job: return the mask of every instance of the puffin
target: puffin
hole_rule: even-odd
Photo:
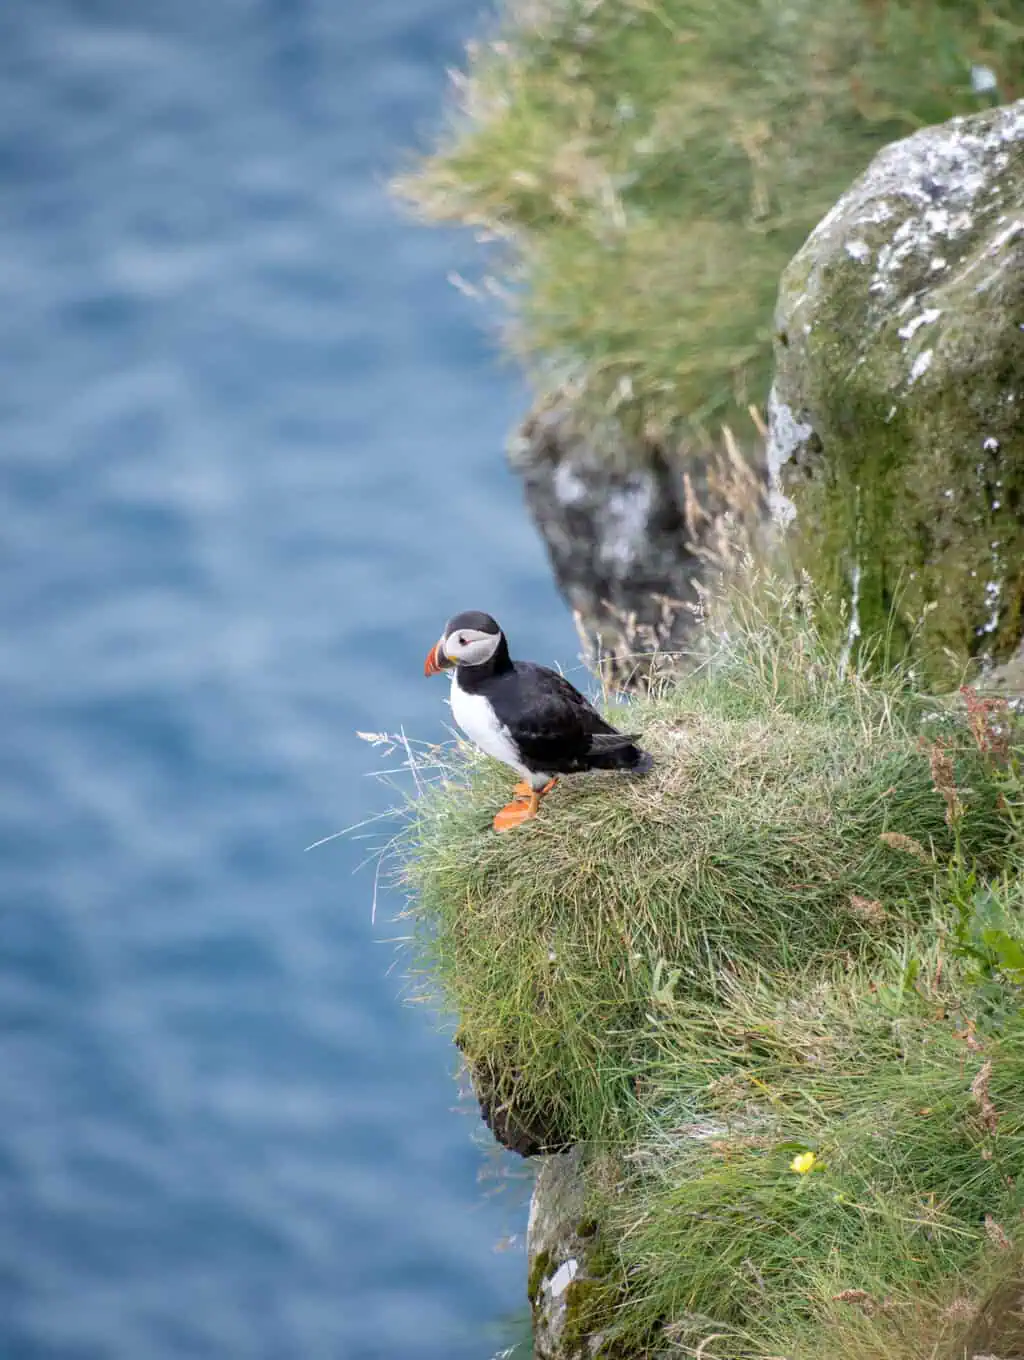
[[[559,776],[593,770],[622,770],[644,775],[653,767],[653,757],[635,744],[639,734],[624,734],[607,722],[578,690],[558,672],[536,663],[512,660],[504,632],[489,614],[468,610],[449,618],[442,634],[427,655],[423,673],[428,677],[451,669],[451,707],[456,723],[478,749],[511,767],[521,776],[512,801],[495,815],[492,826],[500,833],[519,826],[538,815],[541,799],[555,787]]]

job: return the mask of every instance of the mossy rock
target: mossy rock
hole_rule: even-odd
[[[769,461],[779,489],[797,510],[793,549],[815,579],[848,600],[864,636],[889,626],[899,649],[917,652],[932,680],[947,681],[971,658],[1003,661],[1021,641],[1024,592],[1024,100],[1008,106],[921,131],[885,149],[810,236],[783,276],[777,313]]]
[[[626,1360],[624,1352],[605,1334],[622,1296],[624,1284],[615,1257],[602,1240],[597,1219],[587,1212],[588,1177],[582,1149],[576,1148],[564,1156],[546,1157],[538,1174],[532,1199],[528,1235],[528,1297],[532,1312],[534,1353],[538,1360]]]

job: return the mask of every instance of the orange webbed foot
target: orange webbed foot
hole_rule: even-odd
[[[556,776],[539,790],[535,791],[529,783],[521,781],[515,785],[513,800],[496,814],[493,820],[493,826],[496,831],[506,831],[520,825],[536,816],[539,810],[540,799],[551,791],[558,781]]]
[[[539,810],[540,799],[538,795],[531,791],[527,796],[519,797],[500,810],[493,819],[493,827],[495,831],[502,832],[512,829],[535,817]]]

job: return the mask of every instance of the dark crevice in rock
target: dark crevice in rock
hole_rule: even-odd
[[[513,1069],[498,1069],[493,1062],[472,1057],[467,1053],[465,1044],[460,1035],[456,1035],[455,1043],[465,1057],[472,1086],[479,1105],[482,1119],[495,1138],[503,1147],[524,1157],[563,1152],[572,1147],[572,1141],[558,1125],[553,1112],[540,1109],[523,1095],[518,1073]]]
[[[700,601],[697,586],[708,571],[707,543],[733,499],[720,473],[722,459],[718,451],[687,450],[684,455],[653,440],[631,440],[611,421],[598,430],[577,417],[571,396],[562,393],[538,404],[509,445],[510,463],[522,480],[527,506],[547,548],[557,584],[574,613],[589,651],[604,662],[611,680],[626,687],[641,687],[646,676],[643,658],[656,652],[670,655],[684,650],[694,627],[694,610]],[[764,485],[760,471],[749,471],[743,490],[761,515]]]

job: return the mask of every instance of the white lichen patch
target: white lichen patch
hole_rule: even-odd
[[[999,625],[1000,615],[1000,605],[1002,593],[1002,585],[1000,581],[988,581],[985,587],[985,602],[989,609],[989,617],[979,631],[980,634],[990,634],[996,631]]]
[[[845,677],[853,649],[862,632],[860,620],[860,591],[862,576],[862,565],[857,561],[851,575],[851,593],[849,622],[839,661],[838,671],[841,679]]]
[[[845,198],[822,221],[808,239],[815,240],[841,222],[849,239],[843,244],[847,254],[858,261],[869,257],[879,232],[870,230],[895,215],[904,218],[878,248],[869,292],[878,295],[898,285],[900,274],[911,260],[923,254],[922,267],[937,273],[948,268],[945,252],[934,248],[938,242],[954,243],[963,239],[976,227],[979,214],[990,218],[993,198],[999,199],[998,173],[1024,148],[1024,106],[1019,104],[1000,111],[983,132],[970,130],[961,118],[939,127],[927,128],[886,148]],[[999,250],[1024,224],[1014,223],[993,242],[992,250]]]
[[[912,384],[919,380],[929,368],[931,364],[934,352],[930,349],[922,352],[915,359],[910,372],[910,383]]]
[[[536,1195],[531,1195],[529,1210],[527,1231],[528,1237],[534,1233],[538,1218],[539,1209]]]
[[[605,563],[627,567],[635,560],[648,540],[648,526],[654,507],[654,485],[651,478],[638,473],[628,485],[613,489],[607,496],[606,507],[605,536],[600,547],[600,557]]]
[[[545,1282],[543,1287],[556,1299],[562,1295],[578,1274],[579,1264],[575,1258],[571,1258],[562,1264],[554,1274]]]
[[[986,93],[996,91],[998,87],[998,79],[996,73],[988,66],[977,64],[971,67],[971,82],[972,90],[976,93]]]
[[[556,469],[553,483],[556,498],[561,505],[569,505],[587,498],[590,494],[590,489],[586,481],[582,478],[578,474],[567,461],[562,461]]]
[[[810,424],[798,420],[789,406],[779,400],[774,387],[770,392],[768,401],[769,435],[766,456],[770,476],[777,476],[782,466],[791,459],[793,455],[813,434],[813,428]]]
[[[1024,220],[1016,220],[994,237],[987,250],[990,255],[998,252],[1018,235],[1024,231]]]
[[[941,315],[941,310],[937,308],[929,308],[898,329],[898,335],[903,339],[910,340],[919,328],[932,323]]]
[[[769,511],[775,523],[784,528],[796,517],[796,505],[782,492],[781,469],[793,456],[796,451],[810,439],[814,432],[810,424],[798,420],[788,405],[779,400],[774,387],[769,395],[768,405],[769,431],[766,452],[766,459],[769,477]]]

